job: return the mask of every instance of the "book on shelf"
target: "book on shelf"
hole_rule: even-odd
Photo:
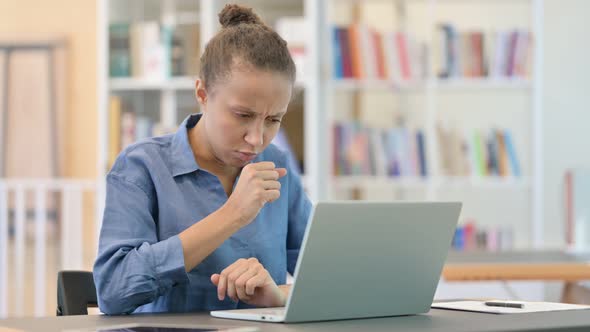
[[[108,143],[107,163],[110,170],[120,152],[128,146],[140,140],[147,138],[171,133],[175,131],[177,127],[171,128],[167,128],[160,123],[145,115],[135,113],[127,101],[116,95],[111,95],[109,99]]]
[[[109,25],[109,77],[129,77],[131,73],[130,40],[129,35],[129,24],[125,23],[115,23]]]
[[[427,48],[425,44],[419,42],[408,33],[399,31],[391,31],[381,32],[364,24],[354,24],[347,26],[332,26],[333,79],[380,80],[385,80],[397,82],[404,82],[420,80],[427,76],[426,67]]]
[[[134,112],[124,111],[121,115],[121,149],[124,149],[135,142],[136,134],[136,116]]]
[[[166,48],[164,41],[169,39],[164,39],[161,31],[160,24],[156,21],[134,22],[130,27],[130,39],[131,73],[133,77],[139,77],[149,79],[162,79],[169,76],[169,72],[166,60]]]
[[[460,176],[468,176],[471,170],[469,160],[470,160],[468,147],[466,146],[466,142],[459,131],[452,128],[448,128],[440,124],[437,127],[437,141],[439,142],[440,160],[441,173],[445,175]]]
[[[333,126],[333,155],[334,175],[365,175],[385,177],[389,176],[393,177],[408,176],[414,177],[427,175],[427,166],[424,133],[421,129],[413,130],[405,127],[383,128],[370,128],[356,121],[338,123]]]
[[[195,24],[184,24],[173,26],[165,26],[156,21],[147,21],[131,23],[110,23],[109,28],[109,77],[132,77],[148,79],[164,79],[174,76],[196,75],[198,71],[198,64],[200,51],[199,38],[199,26]]]
[[[510,226],[479,227],[473,218],[465,221],[456,228],[451,245],[452,250],[461,251],[504,251],[513,249],[514,245],[513,230]]]
[[[434,58],[435,69],[439,77],[444,79],[451,78],[525,78],[529,76],[532,50],[532,36],[529,31],[518,29],[496,31],[492,32],[476,31],[459,31],[451,24],[443,23],[438,26],[436,37],[437,52]]]
[[[483,177],[487,176],[514,177],[521,177],[520,162],[514,144],[510,130],[506,129],[493,128],[487,131],[475,130],[469,130],[462,133],[458,130],[454,128],[449,128],[439,124],[437,127],[437,133],[439,145],[440,159],[440,166],[443,175],[454,176],[474,176]]]

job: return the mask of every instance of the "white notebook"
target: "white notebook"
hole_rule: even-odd
[[[481,301],[465,300],[467,301],[443,302],[437,302],[432,304],[431,308],[457,310],[479,312],[498,314],[528,313],[539,312],[573,310],[579,310],[590,309],[590,305],[581,305],[547,302],[545,302],[510,301],[510,302],[523,304],[523,308],[502,307],[488,306],[483,303],[486,301]]]

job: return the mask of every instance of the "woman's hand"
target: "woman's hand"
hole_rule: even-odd
[[[277,180],[286,175],[287,171],[285,168],[275,168],[274,162],[260,162],[246,165],[242,170],[234,191],[225,203],[225,207],[232,211],[242,226],[246,225],[254,219],[265,204],[277,200],[280,196],[281,183]]]
[[[268,272],[256,258],[250,258],[248,259],[240,259],[226,268],[219,274],[212,274],[211,281],[217,286],[218,296],[219,300],[223,300],[227,294],[235,303],[239,300],[248,304],[260,307],[280,307],[285,305],[286,301],[286,296],[284,291],[278,287]]]

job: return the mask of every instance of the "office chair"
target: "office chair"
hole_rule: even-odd
[[[86,271],[59,271],[57,281],[57,307],[56,316],[79,315],[88,315],[88,306],[97,306],[97,297],[92,272]]]

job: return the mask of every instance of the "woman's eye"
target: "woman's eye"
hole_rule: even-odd
[[[281,123],[281,119],[269,119],[274,123]]]
[[[249,118],[250,116],[250,114],[244,113],[237,113],[238,116],[242,118]]]

